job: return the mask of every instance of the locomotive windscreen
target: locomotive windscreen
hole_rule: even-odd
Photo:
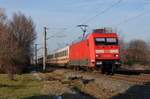
[[[95,38],[95,44],[98,45],[117,45],[118,43],[118,42],[117,38]]]

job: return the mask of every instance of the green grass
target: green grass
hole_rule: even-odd
[[[41,94],[41,90],[42,88],[44,83],[43,81],[33,80],[33,76],[31,74],[15,75],[15,79],[17,80],[14,81],[9,79],[6,74],[0,74],[0,99],[24,99],[29,97],[43,95]]]

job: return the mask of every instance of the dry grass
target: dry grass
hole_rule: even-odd
[[[0,74],[0,99],[20,99],[33,96],[40,95],[40,93],[41,95],[40,90],[43,86],[42,87],[43,83],[42,81],[33,80],[31,76],[31,74],[16,75],[16,79],[15,81],[9,80],[6,74]]]

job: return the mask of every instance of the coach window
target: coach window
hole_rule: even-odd
[[[63,53],[61,51],[59,54],[59,57],[61,57]]]
[[[64,51],[62,51],[61,56],[64,56]]]
[[[63,50],[61,56],[64,56],[64,52]]]
[[[57,57],[57,53],[55,53],[55,59]]]
[[[63,55],[65,54],[63,50],[62,56],[65,56]]]
[[[62,52],[59,52],[59,57],[61,57]]]
[[[63,51],[63,56],[65,56],[65,51]]]
[[[67,54],[68,50],[65,51],[65,56],[67,56],[68,52]]]

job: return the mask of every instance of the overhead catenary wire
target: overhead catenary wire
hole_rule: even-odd
[[[130,21],[132,21],[140,17],[150,13],[150,9],[149,11],[146,11],[141,13],[137,15],[127,19],[115,25],[116,26],[117,26],[121,25]]]
[[[128,22],[136,19],[140,17],[146,15],[144,14],[149,14],[150,13],[150,9],[149,11],[146,11],[141,13],[129,18],[122,21],[116,24],[113,24],[113,26],[116,26],[121,25]],[[143,5],[139,7],[134,8],[137,9],[135,11],[139,10],[139,9],[144,7],[145,6],[150,4],[150,2],[145,2],[147,3],[143,3]]]
[[[118,1],[114,3],[108,7],[103,10],[99,12],[93,16],[82,22],[81,24],[86,24],[93,20],[95,18],[105,13],[110,10],[114,7],[121,3],[123,0],[118,0]],[[65,30],[73,30],[76,26],[77,25],[74,25],[70,26],[71,27]],[[84,19],[86,19],[85,17]],[[82,20],[81,19],[81,21],[82,21]]]
[[[145,2],[147,3],[143,3],[143,5],[139,7],[138,5],[135,9],[134,7],[135,11],[136,11],[140,9],[145,7],[146,6],[150,4],[150,2]]]
[[[82,24],[87,24],[88,23],[98,16],[99,16],[105,13],[110,10],[114,7],[121,3],[123,0],[119,0],[113,4],[100,12],[91,17],[83,22]]]
[[[89,18],[81,23],[83,25],[87,25],[87,23],[91,22],[93,19],[105,13],[113,8],[122,2],[124,1],[122,0],[118,0],[118,1],[112,4],[108,7],[101,11],[97,13],[93,16]],[[68,30],[66,31],[70,30],[70,31],[76,28],[76,25],[72,25],[72,26],[69,27],[71,28],[67,28],[63,31],[65,31]],[[85,17],[84,19],[86,19]],[[81,21],[82,21],[82,20],[81,19]]]

